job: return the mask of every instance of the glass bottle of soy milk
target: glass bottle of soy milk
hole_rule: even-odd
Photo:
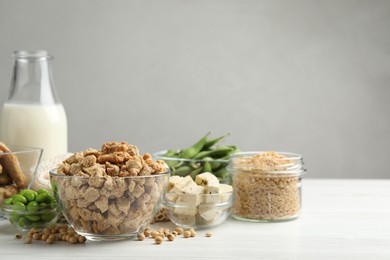
[[[64,109],[57,96],[53,83],[50,63],[53,58],[50,54],[45,51],[16,51],[13,56],[14,58],[14,67],[12,81],[8,99],[4,104],[2,110],[0,126],[0,141],[12,145],[39,147],[44,149],[42,157],[42,160],[49,159],[67,153],[68,149],[67,144],[67,121]]]

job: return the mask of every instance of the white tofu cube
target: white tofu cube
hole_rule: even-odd
[[[205,187],[205,193],[211,194],[218,193],[219,191],[219,181],[217,177],[211,173],[209,172],[205,172],[196,176],[195,180],[196,184],[201,186]]]
[[[200,207],[199,210],[199,215],[206,221],[214,222],[215,221],[221,216],[222,212],[222,210],[220,209],[216,209],[212,207],[204,206],[206,207]]]
[[[177,200],[178,203],[184,203],[191,206],[195,207],[201,203],[201,199],[200,194],[202,194],[204,190],[204,188],[195,184],[194,185],[190,185],[185,187],[181,190],[181,194],[179,196]]]
[[[181,181],[182,181],[183,177],[179,176],[174,175],[176,176],[171,176],[169,179],[168,187],[168,191],[170,191],[174,188],[178,186]]]
[[[183,204],[183,207],[178,206],[174,208],[173,212],[178,215],[193,215],[193,216],[197,214],[197,207],[194,207]]]
[[[220,189],[220,202],[226,202],[230,200],[232,195],[233,187],[230,185],[224,184],[220,184],[219,191]]]
[[[219,187],[220,193],[232,192],[233,191],[233,187],[231,185],[225,184],[220,184]]]
[[[220,202],[220,195],[218,194],[203,194],[202,193],[201,198],[202,203],[211,204],[216,204]]]
[[[189,225],[191,226],[196,224],[196,216],[194,215],[178,215],[178,219],[181,224],[184,225]]]
[[[192,176],[185,176],[187,177],[182,177],[181,181],[177,184],[178,187],[182,189],[183,188],[187,186],[196,184],[192,178],[190,177]]]

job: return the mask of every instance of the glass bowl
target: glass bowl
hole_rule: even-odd
[[[233,191],[228,192],[212,194],[180,194],[173,192],[169,192],[165,194],[163,204],[166,210],[167,215],[172,222],[176,225],[185,228],[192,227],[198,229],[214,227],[223,223],[229,215],[233,200]]]
[[[29,230],[32,228],[44,228],[49,226],[57,222],[58,216],[58,208],[56,203],[40,205],[35,211],[29,210],[25,207],[18,205],[9,205],[1,204],[1,210],[3,213],[5,218],[18,230],[24,232]]]
[[[29,188],[34,181],[35,176],[38,166],[40,162],[43,149],[34,147],[20,146],[8,145],[8,149],[12,152],[0,152],[0,204],[6,199],[17,193],[22,189]],[[2,217],[3,212],[2,214],[0,210],[0,217]]]
[[[176,175],[184,177],[188,175],[195,179],[195,176],[201,173],[205,172],[209,172],[213,174],[218,178],[220,183],[229,184],[231,183],[230,173],[228,172],[226,168],[228,165],[229,160],[219,159],[199,160],[201,159],[183,159],[181,158],[167,157],[163,155],[168,151],[160,151],[153,154],[153,158],[156,160],[164,160],[170,168],[171,174],[172,176]]]
[[[57,173],[56,169],[50,171],[51,182],[53,191],[59,205],[61,212],[77,233],[84,236],[89,240],[101,241],[104,240],[118,240],[134,238],[137,234],[145,229],[152,220],[160,205],[164,194],[167,188],[170,171],[160,174],[141,176],[115,177],[107,176],[103,177],[69,176]]]

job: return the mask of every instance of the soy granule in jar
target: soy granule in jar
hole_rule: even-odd
[[[247,152],[235,154],[231,159],[228,168],[232,175],[232,182],[235,193],[235,201],[232,208],[232,214],[234,218],[245,220],[270,222],[288,220],[298,217],[301,209],[301,177],[304,172],[302,158],[300,155],[287,153],[267,152]]]

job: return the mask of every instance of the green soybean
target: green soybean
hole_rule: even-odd
[[[26,208],[25,204],[24,204],[21,202],[16,202],[12,204],[12,209],[16,211],[24,211]]]
[[[27,190],[23,190],[20,194],[24,196],[27,200],[29,202],[34,200],[38,194],[36,191],[29,189],[25,189]]]
[[[15,224],[18,222],[19,218],[19,216],[15,217],[11,217],[9,218],[9,222],[14,225]]]
[[[17,223],[18,223],[19,226],[23,228],[27,226],[32,222],[30,221],[26,218],[24,217],[20,217]]]
[[[50,208],[55,209],[59,206],[58,205],[56,201],[52,201],[50,204]]]
[[[28,203],[27,207],[26,207],[28,212],[33,213],[37,212],[39,210],[39,206],[38,202],[34,201],[32,201]]]
[[[4,200],[3,203],[5,205],[11,205],[12,203],[12,198],[8,198]]]
[[[27,203],[27,199],[22,195],[18,194],[16,194],[12,196],[12,204],[14,204],[18,202],[23,203],[21,204],[25,204]]]
[[[43,188],[39,188],[41,189],[38,189],[37,193],[39,194],[44,193],[49,194],[49,191]]]
[[[31,221],[35,222],[40,220],[42,218],[40,216],[36,215],[27,215],[24,217]]]
[[[50,221],[55,218],[56,214],[54,213],[49,213],[41,215],[41,219],[44,221]]]
[[[47,193],[38,193],[38,197],[37,195],[36,200],[38,203],[49,203],[51,202],[50,195]]]
[[[39,206],[40,211],[42,209],[46,209],[48,206],[48,204],[44,203],[40,203]]]
[[[34,227],[39,228],[44,227],[46,222],[44,221],[39,221],[35,222],[32,222],[31,226]]]

